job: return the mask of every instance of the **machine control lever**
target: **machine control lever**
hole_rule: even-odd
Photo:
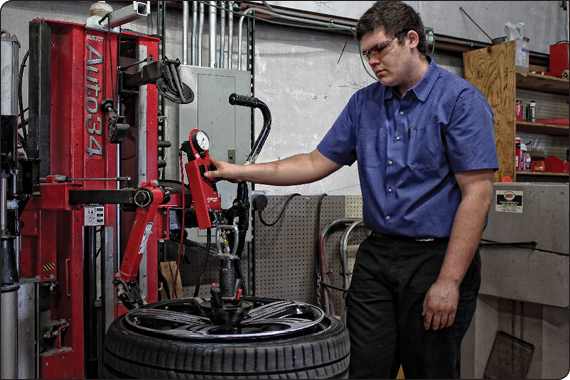
[[[268,106],[263,102],[256,98],[232,93],[229,98],[229,104],[253,108],[258,108],[261,110],[264,122],[262,130],[257,138],[251,151],[248,156],[244,165],[254,164],[271,130],[272,118]]]
[[[108,113],[108,126],[109,142],[116,144],[120,144],[123,142],[130,127],[129,124],[124,123],[124,116],[119,116],[117,112],[114,108],[114,103],[112,99],[105,99],[100,103],[100,108],[103,112]]]

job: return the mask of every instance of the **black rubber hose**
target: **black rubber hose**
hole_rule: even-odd
[[[260,220],[263,225],[270,227],[276,224],[280,219],[284,213],[288,204],[292,199],[292,198],[296,196],[300,196],[302,194],[297,193],[293,193],[295,194],[290,195],[286,201],[277,219],[272,223],[266,223],[263,219],[260,211],[258,214]]]
[[[251,151],[246,160],[246,164],[254,163],[262,148],[266,141],[271,129],[272,119],[270,111],[267,105],[263,102],[256,98],[232,93],[229,98],[229,104],[234,105],[255,108],[259,108],[262,113],[264,121],[262,130],[256,140]]]
[[[199,277],[194,293],[194,297],[197,297],[199,292],[204,272],[208,261],[209,253],[211,245],[211,230],[207,228],[207,242],[205,252]]]

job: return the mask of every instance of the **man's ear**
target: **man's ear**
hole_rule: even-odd
[[[417,48],[417,47],[419,44],[419,36],[417,32],[413,30],[410,30],[407,35],[407,40],[408,38],[410,48]]]

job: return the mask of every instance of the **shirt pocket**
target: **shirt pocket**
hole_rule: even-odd
[[[406,165],[414,169],[418,169],[422,170],[439,168],[446,159],[445,149],[441,132],[440,126],[436,124],[437,125],[417,126],[409,129],[409,137],[410,143],[408,146],[408,152]]]
[[[384,159],[386,148],[386,130],[383,128],[362,128],[359,134],[356,150],[357,150],[357,160],[362,167],[372,168],[376,168],[381,166]]]

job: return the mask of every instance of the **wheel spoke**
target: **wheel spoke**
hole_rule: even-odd
[[[208,318],[191,314],[175,311],[160,309],[155,309],[149,308],[147,309],[142,308],[133,310],[136,311],[129,317],[140,319],[138,320],[153,321],[153,320],[160,321],[166,321],[186,325],[199,325],[210,324],[211,322]]]

